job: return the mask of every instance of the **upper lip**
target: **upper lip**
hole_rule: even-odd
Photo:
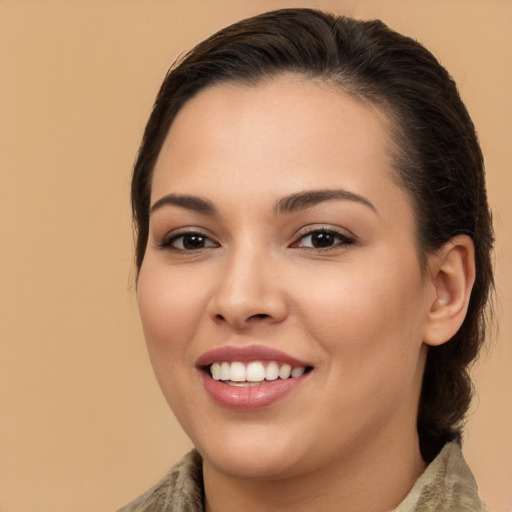
[[[313,366],[306,362],[298,359],[271,347],[261,345],[239,346],[228,345],[211,350],[203,354],[197,359],[196,364],[197,368],[206,367],[216,362],[226,362],[275,361],[282,364],[288,364],[293,367],[302,367]]]

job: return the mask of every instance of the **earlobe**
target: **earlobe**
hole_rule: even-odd
[[[458,235],[445,244],[441,250],[430,258],[429,265],[434,298],[431,304],[424,330],[423,341],[428,345],[435,346],[443,344],[454,336],[462,324],[466,314],[475,277],[474,245],[470,237],[466,235]]]

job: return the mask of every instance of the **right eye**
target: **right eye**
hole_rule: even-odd
[[[188,233],[182,233],[166,238],[160,246],[163,248],[167,248],[178,251],[193,251],[211,247],[215,247],[219,246],[204,234],[195,232],[190,232]]]

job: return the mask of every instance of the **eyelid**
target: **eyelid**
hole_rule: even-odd
[[[294,236],[294,240],[288,247],[316,251],[328,251],[352,245],[357,241],[354,235],[341,228],[323,225],[317,225],[313,226],[307,226],[303,228]],[[184,252],[194,252],[194,249],[190,249],[173,247],[173,243],[180,238],[190,235],[194,235],[202,237],[207,241],[207,245],[203,247],[199,247],[195,250],[202,250],[220,246],[213,236],[209,234],[207,230],[197,227],[183,227],[166,233],[156,244],[157,248]],[[302,241],[316,233],[325,233],[331,235],[338,240],[332,245],[325,247],[310,247],[302,245]]]
[[[219,243],[215,241],[213,237],[200,228],[189,227],[185,227],[173,230],[162,237],[161,241],[157,243],[157,248],[163,249],[186,252],[193,252],[193,249],[183,249],[177,248],[172,246],[173,243],[180,238],[184,237],[188,235],[192,235],[200,236],[209,241],[213,243],[205,247],[199,248],[196,250],[207,249],[215,246],[219,247]]]
[[[344,233],[342,229],[329,226],[316,226],[307,228],[307,230],[297,235],[294,242],[289,246],[294,248],[318,251],[325,251],[332,250],[351,245],[356,244],[356,238],[353,234]],[[323,247],[306,247],[299,245],[302,240],[316,233],[327,233],[338,238],[339,241],[331,246],[322,248]]]

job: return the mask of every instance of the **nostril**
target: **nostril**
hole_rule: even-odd
[[[267,314],[256,314],[251,316],[250,315],[249,319],[260,319],[269,318],[269,315]]]
[[[229,324],[236,328],[243,329],[247,328],[255,322],[259,322],[258,321],[272,318],[272,315],[262,313],[250,315],[246,317],[234,315],[234,316],[218,313],[214,315],[214,321],[220,324],[228,323]]]

